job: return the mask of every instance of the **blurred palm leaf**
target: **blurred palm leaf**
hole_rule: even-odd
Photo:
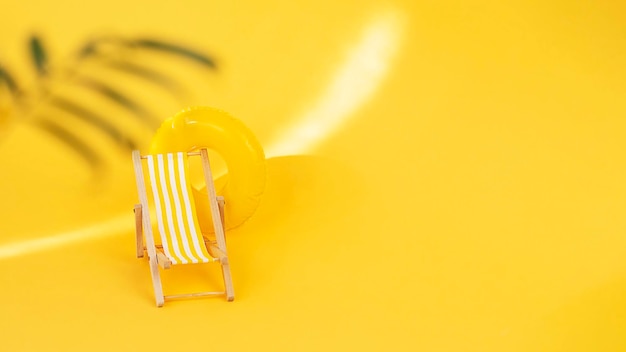
[[[175,95],[184,95],[185,91],[184,86],[167,75],[155,70],[129,62],[120,61],[116,61],[109,59],[100,60],[102,65],[128,74],[134,75],[138,78],[146,80],[158,85],[166,87]]]
[[[151,115],[147,109],[137,102],[128,97],[112,86],[104,82],[88,77],[76,77],[74,82],[83,87],[93,90],[112,102],[130,111],[135,116],[155,128],[159,126],[159,123],[154,116]]]
[[[80,56],[87,57],[97,55],[101,46],[106,45],[112,45],[116,46],[150,50],[176,55],[193,61],[213,69],[217,67],[213,58],[198,51],[179,45],[153,39],[148,39],[144,38],[128,40],[120,38],[109,37],[95,40],[87,43],[80,52]]]
[[[0,83],[13,97],[20,116],[24,117],[23,121],[30,123],[62,142],[79,155],[93,168],[101,168],[103,159],[80,126],[95,130],[123,150],[136,149],[140,143],[126,123],[120,121],[118,114],[103,112],[79,96],[86,94],[98,97],[100,103],[110,107],[111,111],[124,111],[124,115],[135,123],[153,131],[159,126],[161,120],[145,104],[151,104],[138,98],[142,94],[131,94],[122,82],[101,72],[117,72],[128,77],[132,81],[139,81],[161,88],[176,99],[182,101],[189,92],[181,80],[163,67],[152,67],[144,57],[169,60],[167,66],[184,66],[179,60],[185,60],[208,72],[215,72],[217,68],[214,58],[200,51],[178,44],[150,38],[133,38],[105,37],[89,41],[78,50],[72,62],[60,67],[50,66],[49,53],[40,37],[35,35],[29,39],[29,52],[36,72],[39,78],[35,89],[25,91],[21,89],[13,75],[4,67],[0,65]],[[56,85],[70,86],[70,93],[57,90]],[[81,69],[87,66],[92,67],[91,71]]]
[[[79,153],[90,166],[95,169],[99,169],[102,165],[102,161],[101,158],[95,150],[87,143],[68,130],[54,122],[52,119],[43,119],[37,122],[38,127],[45,131],[46,131],[63,140],[65,144],[66,144]]]
[[[38,74],[42,75],[46,74],[48,61],[47,53],[40,38],[37,36],[32,36],[29,41],[31,57]]]
[[[137,143],[127,137],[122,130],[118,129],[115,125],[110,122],[103,116],[79,104],[61,97],[55,97],[51,99],[51,104],[60,108],[96,127],[113,139],[121,146],[125,147],[131,150],[137,148]]]
[[[9,89],[12,94],[17,94],[19,89],[15,80],[9,72],[0,65],[0,85],[4,85],[5,86]]]

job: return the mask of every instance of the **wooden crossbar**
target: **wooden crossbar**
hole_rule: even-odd
[[[184,294],[167,295],[163,297],[168,300],[182,299],[193,298],[203,297],[214,296],[221,296],[226,294],[226,292],[222,291],[217,291],[213,292],[203,292]]]
[[[186,152],[185,154],[188,156],[200,156],[203,154],[200,152]],[[146,155],[141,155],[140,158],[144,160],[148,158],[148,156]]]

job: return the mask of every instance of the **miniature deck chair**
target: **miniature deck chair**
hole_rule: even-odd
[[[144,234],[157,306],[161,307],[166,299],[170,299],[218,295],[225,295],[228,301],[234,300],[234,294],[225,241],[223,220],[224,198],[216,196],[207,150],[202,148],[199,152],[173,153],[141,156],[138,150],[132,153],[140,204],[135,205],[135,213],[137,240],[137,257],[144,257]],[[174,265],[199,263],[220,262],[222,270],[225,292],[203,292],[168,296],[164,296],[158,266],[167,269]],[[199,226],[189,179],[188,156],[201,156],[204,175],[207,187],[216,240],[212,242],[203,236]],[[144,176],[142,159],[147,160],[148,179],[156,213],[157,227],[161,241],[161,245],[156,245],[153,235]]]

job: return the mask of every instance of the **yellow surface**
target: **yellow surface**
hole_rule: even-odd
[[[268,153],[268,185],[260,207],[250,221],[227,234],[237,300],[205,299],[167,303],[163,309],[155,309],[147,263],[134,258],[132,206],[136,200],[129,154],[93,136],[108,163],[98,179],[66,148],[20,121],[5,129],[0,146],[2,214],[0,229],[0,350],[180,350],[200,346],[208,349],[301,351],[338,350],[476,351],[623,351],[626,347],[626,165],[625,151],[626,7],[618,2],[526,1],[301,1],[179,2],[111,1],[87,5],[75,0],[13,2],[2,9],[0,57],[26,83],[32,78],[25,50],[25,38],[33,29],[44,33],[57,66],[93,34],[114,33],[128,37],[146,35],[175,39],[215,54],[222,68],[202,82],[189,66],[179,72],[193,92],[187,105],[213,105],[230,112],[253,130]],[[165,293],[183,292],[208,273],[208,284],[219,284],[218,270],[210,266],[164,272]],[[146,90],[142,96],[164,120],[182,107]],[[150,134],[137,128],[146,145]]]

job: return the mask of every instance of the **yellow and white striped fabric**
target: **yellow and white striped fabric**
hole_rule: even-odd
[[[173,153],[150,155],[146,156],[149,174],[149,182],[153,196],[156,213],[158,229],[164,254],[171,260],[172,264],[205,263],[212,261],[212,257],[208,254],[197,220],[195,206],[192,198],[191,187],[187,177],[189,168],[186,153]]]

